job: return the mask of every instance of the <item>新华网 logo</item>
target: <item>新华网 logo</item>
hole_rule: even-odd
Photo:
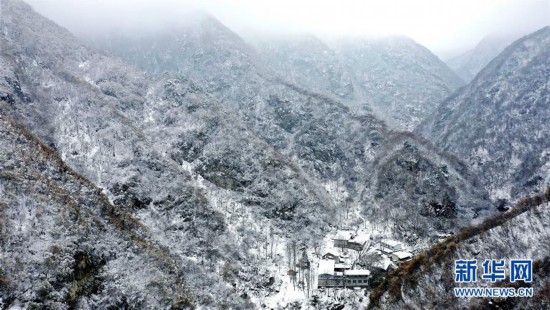
[[[479,263],[476,259],[467,260],[461,259],[455,260],[454,271],[454,279],[456,283],[474,283],[478,281],[478,274],[481,281],[485,281],[493,283],[505,280],[507,277],[511,283],[521,281],[525,283],[531,283],[533,280],[532,263],[532,259],[510,259],[507,265],[505,259],[487,259]],[[511,287],[454,287],[456,297],[533,297],[533,287],[521,287],[517,288]]]

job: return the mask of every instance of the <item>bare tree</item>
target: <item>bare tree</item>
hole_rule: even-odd
[[[351,197],[347,197],[345,200],[346,217],[346,220],[349,220],[349,213],[351,208],[351,204],[352,200]]]
[[[267,260],[268,256],[269,245],[270,237],[269,239],[270,229],[271,228],[270,224],[267,224],[266,227],[266,231],[265,248],[265,257]],[[268,223],[270,222],[265,222]]]
[[[295,290],[296,288],[296,271],[295,273],[296,265],[296,241],[293,240],[291,244],[292,250],[292,269],[291,267],[292,272],[292,276],[293,286]]]
[[[272,259],[273,257],[273,249],[275,241],[275,237],[274,230],[272,225],[271,224],[269,228],[270,244],[271,248],[270,251],[270,255]]]
[[[290,279],[293,284],[294,290],[296,287],[296,274],[295,270],[296,266],[295,259],[295,243],[294,240],[291,244],[287,244],[288,269],[287,274],[289,275]]]
[[[291,245],[289,244],[288,243],[286,248],[287,252],[287,260],[288,264],[287,269],[289,270],[291,269],[292,255]]]
[[[320,256],[320,252],[319,254],[320,248],[320,243],[318,241],[314,241],[313,246],[314,251],[315,255],[319,258]]]
[[[352,269],[354,268],[357,263],[358,262],[363,258],[364,258],[367,253],[377,244],[380,242],[372,242],[369,237],[369,239],[364,245],[362,250],[358,252],[358,254],[357,258],[353,261],[352,265]]]
[[[310,274],[310,268],[307,268],[305,271],[306,274],[305,275],[306,294],[307,298],[309,298],[310,292],[310,286],[311,284],[310,279],[311,281]]]

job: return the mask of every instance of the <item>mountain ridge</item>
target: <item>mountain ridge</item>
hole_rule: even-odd
[[[543,138],[549,129],[544,125],[548,123],[547,106],[550,101],[547,80],[549,67],[545,65],[547,55],[543,52],[547,45],[550,27],[546,27],[518,40],[508,47],[473,79],[470,84],[451,96],[424,122],[417,127],[416,132],[432,140],[437,145],[467,160],[472,168],[482,176],[483,182],[491,191],[493,196],[498,198],[513,199],[549,182],[547,169],[548,155],[544,151],[548,148]]]
[[[0,290],[2,294],[0,301],[1,307],[37,306],[41,303],[49,307],[59,307],[66,303],[72,305],[121,306],[128,305],[126,299],[140,295],[139,289],[131,288],[132,278],[137,274],[144,278],[142,284],[158,281],[158,288],[172,295],[171,302],[158,300],[156,296],[141,295],[143,307],[160,303],[175,306],[192,306],[193,302],[180,275],[181,268],[176,264],[171,253],[156,244],[145,227],[124,211],[111,205],[107,197],[88,180],[77,174],[58,157],[54,150],[44,145],[30,133],[0,114],[0,130],[3,138],[0,147],[0,152],[5,160],[1,165],[0,181],[2,224],[2,253],[4,262],[1,269]],[[133,264],[140,268],[120,269],[119,264],[129,264],[128,257],[139,251],[141,256],[149,262],[135,260]],[[93,236],[104,238],[104,244],[98,247]],[[16,294],[20,289],[26,289],[26,294]],[[23,252],[31,252],[27,255],[17,255]],[[26,212],[35,215],[27,218]],[[113,282],[115,276],[119,282]]]
[[[511,308],[519,307],[542,308],[548,299],[547,288],[550,283],[548,267],[538,268],[536,264],[548,264],[548,249],[550,245],[542,229],[550,214],[550,186],[545,192],[523,199],[507,212],[486,219],[482,224],[468,228],[445,239],[401,266],[371,294],[369,308],[380,308],[397,309],[407,306],[414,308],[439,307],[461,308],[467,306],[484,307],[490,302]],[[533,287],[535,291],[534,298],[509,298],[489,299],[477,298],[473,300],[455,297],[451,294],[442,294],[451,291],[455,287],[489,286],[491,284],[478,282],[461,285],[455,282],[452,270],[453,260],[474,258],[481,262],[481,258],[495,259],[516,259],[520,257],[529,257],[534,259],[534,272],[537,277],[538,285]],[[511,234],[515,237],[515,242],[509,243],[501,240]],[[505,287],[518,287],[506,282],[500,282]],[[529,287],[529,284],[521,283],[521,287]],[[429,296],[440,296],[436,300]]]
[[[447,61],[446,62],[450,68],[454,70],[462,79],[468,82],[472,80],[485,66],[509,45],[520,36],[494,34],[485,37],[471,50],[468,51]]]
[[[161,282],[170,291],[183,284],[181,303],[173,307],[250,308],[276,305],[289,308],[308,302],[305,292],[295,289],[292,299],[285,296],[293,286],[286,268],[291,268],[291,259],[287,254],[298,245],[315,263],[319,258],[318,250],[326,248],[334,231],[343,227],[370,227],[375,238],[398,238],[411,246],[422,248],[445,235],[477,223],[497,212],[477,170],[469,168],[469,163],[415,133],[397,131],[369,111],[358,114],[336,97],[304,86],[272,73],[248,54],[248,47],[219,23],[207,24],[205,37],[198,28],[181,38],[182,54],[175,53],[186,66],[183,71],[158,75],[148,74],[116,57],[88,48],[67,31],[47,22],[20,1],[1,0],[0,43],[3,48],[0,55],[0,112],[11,116],[41,140],[72,169],[91,181],[95,189],[99,188],[115,208],[131,217],[157,247],[169,254],[171,261],[179,268],[177,280]],[[138,286],[117,296],[125,296],[128,306],[168,307],[170,300],[143,297],[148,289],[142,279],[133,279]],[[75,302],[83,307],[99,305],[98,296],[106,293],[98,287],[90,291],[76,289]],[[22,287],[10,292],[22,304],[47,304],[42,297],[31,299],[24,296]],[[117,272],[101,267],[87,280],[105,277],[105,286],[116,286],[109,277]],[[7,193],[12,198],[2,209],[16,210],[19,205],[17,187],[10,187]],[[78,260],[104,264],[94,256],[80,253],[66,264]],[[134,260],[146,262],[146,256],[136,253]],[[13,256],[25,252],[23,248],[15,248]],[[60,299],[60,307],[69,305],[66,300]],[[122,285],[133,286],[132,278]],[[144,39],[140,44],[156,45]],[[74,230],[78,230],[78,221],[73,221]],[[11,156],[10,147],[3,152]]]

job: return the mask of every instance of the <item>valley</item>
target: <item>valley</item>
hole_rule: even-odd
[[[549,274],[545,264],[549,254],[547,209],[550,178],[549,124],[550,28],[546,27],[510,43],[471,80],[454,71],[425,47],[407,37],[322,40],[312,35],[245,39],[208,13],[195,13],[187,22],[156,32],[134,30],[79,38],[20,0],[0,0],[0,309],[14,309],[354,309],[370,307],[386,309],[454,307],[457,298],[432,299],[446,289],[453,276],[449,261],[470,256],[509,259],[527,253],[542,266],[537,271],[542,283],[534,289],[539,299],[517,303],[502,301],[518,307],[544,304]]]

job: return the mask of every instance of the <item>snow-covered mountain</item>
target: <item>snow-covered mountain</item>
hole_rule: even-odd
[[[259,57],[274,72],[300,86],[333,96],[345,104],[359,112],[363,110],[373,111],[394,127],[411,130],[422,120],[424,115],[431,113],[438,103],[463,83],[449,68],[427,49],[406,37],[395,37],[380,39],[344,39],[332,40],[328,45],[313,36],[284,36],[252,40],[259,53]],[[422,91],[415,87],[410,85],[421,85]]]
[[[436,56],[427,49],[407,37],[390,37],[388,38],[364,40],[360,39],[347,39],[337,40],[332,43],[346,69],[351,73],[361,93],[367,106],[370,106],[389,123],[403,129],[411,130],[424,119],[424,117],[434,111],[440,102],[463,84],[462,80]]]
[[[184,280],[185,266],[165,248],[155,241],[150,231],[125,210],[112,205],[100,189],[68,167],[52,149],[38,141],[31,133],[16,125],[5,114],[0,114],[0,230],[0,309],[18,309],[40,307],[52,309],[79,308],[124,308],[135,305],[146,308],[165,307],[181,308],[193,305],[193,300]]]
[[[267,259],[259,247],[266,242],[265,231],[271,227],[279,237],[294,234],[306,236],[303,242],[320,234],[328,226],[318,223],[331,214],[329,202],[325,203],[303,174],[291,162],[248,131],[238,119],[226,114],[216,102],[203,94],[191,83],[175,79],[151,81],[142,73],[128,65],[86,47],[66,31],[38,15],[21,1],[2,1],[2,38],[0,105],[2,113],[11,115],[46,142],[73,168],[103,190],[115,206],[128,212],[152,233],[156,242],[170,251],[177,259],[177,264],[185,267],[184,272],[194,303],[206,307],[250,307],[251,290],[260,288],[273,275],[258,260]],[[134,308],[140,305],[139,294],[146,294],[148,289],[143,287],[122,294]],[[20,290],[14,292],[15,302],[30,303]],[[163,308],[166,301],[153,306]],[[10,193],[17,195],[16,188]]]
[[[160,75],[166,72],[179,74],[201,86],[206,92],[226,105],[249,105],[255,100],[256,92],[264,87],[263,83],[265,71],[253,49],[246,44],[243,39],[222,24],[209,14],[197,11],[190,20],[176,26],[151,32],[145,31],[137,31],[115,32],[95,37],[85,38],[91,45],[120,57],[150,74]]]
[[[121,33],[90,40],[91,44],[115,54],[151,73],[177,72],[204,86],[206,91],[225,104],[249,105],[254,103],[257,90],[269,87],[275,79],[280,79],[321,94],[328,95],[357,110],[374,111],[394,128],[412,130],[427,115],[433,111],[439,102],[463,84],[462,80],[429,50],[404,36],[373,40],[359,39],[336,40],[328,46],[314,36],[308,35],[265,37],[261,39],[251,39],[255,48],[251,47],[241,38],[210,15],[198,14],[193,22],[183,24],[174,29],[168,28],[158,33],[144,33],[129,35]]]
[[[246,46],[243,40],[210,16],[205,15],[201,22],[183,25],[168,35],[133,36],[119,37],[115,40],[95,42],[97,46],[106,47],[118,55],[150,72],[159,72],[157,64],[146,59],[172,59],[169,71],[182,76],[198,77],[198,85],[205,85],[204,91],[215,98],[230,111],[238,115],[255,134],[297,164],[313,183],[328,192],[327,199],[337,207],[353,202],[359,212],[379,210],[376,201],[385,195],[376,195],[383,186],[373,186],[372,177],[382,168],[377,166],[399,159],[397,153],[409,151],[402,145],[407,144],[416,149],[424,149],[426,142],[415,137],[391,130],[381,121],[369,114],[358,116],[342,103],[331,97],[305,88],[310,84],[299,78],[301,86],[297,86],[280,74],[273,72],[253,49]],[[459,212],[458,220],[453,220],[441,227],[449,227],[465,225],[478,215],[477,208],[482,214],[491,209],[484,199],[483,190],[468,190],[475,182],[475,177],[453,158],[443,153],[434,157],[431,153],[417,152],[415,160],[428,159],[429,167],[446,166],[461,176],[440,182],[458,190],[460,194],[449,194],[458,209],[465,207],[471,211]],[[402,223],[407,228],[414,218],[406,215],[427,207],[430,203],[443,204],[444,194],[436,184],[430,191],[420,193],[426,199],[420,199],[411,191],[402,191],[400,195],[388,195],[395,198],[405,219]],[[323,46],[320,41],[310,38],[304,53],[313,45],[312,55],[318,54]],[[431,176],[412,169],[404,169],[403,173],[413,175],[410,180]],[[319,62],[322,57],[310,63],[320,69]],[[294,69],[304,76],[303,67]],[[450,218],[438,217],[440,221],[448,222]],[[432,221],[427,218],[414,222],[417,224],[425,220]],[[428,225],[432,230],[436,221]],[[151,50],[149,46],[162,48]],[[409,207],[414,200],[415,208]],[[160,69],[169,67],[161,64]],[[408,137],[406,142],[401,136]],[[212,46],[204,42],[212,42]]]
[[[344,67],[335,51],[315,36],[311,35],[274,35],[270,36],[259,36],[250,39],[263,63],[275,73],[294,84],[313,91],[333,96],[342,102],[349,106],[355,107],[363,105],[363,108],[370,108],[362,103],[363,98],[355,84],[352,74]]]
[[[547,225],[550,220],[550,187],[547,187],[546,193],[523,199],[519,204],[507,212],[486,220],[480,225],[469,228],[436,244],[431,248],[418,255],[411,261],[399,267],[386,282],[371,294],[370,308],[395,309],[409,308],[414,309],[440,308],[459,309],[469,308],[532,309],[547,309],[550,301],[550,232]],[[526,298],[510,297],[503,294],[500,298],[459,298],[454,296],[453,287],[490,287],[500,288],[512,288],[529,287],[533,289],[533,296]],[[510,273],[509,262],[513,259],[532,259],[532,284],[519,281],[514,283],[510,282]],[[454,260],[476,260],[478,264],[476,281],[469,283],[455,283]],[[481,266],[486,259],[506,260],[505,278],[494,282],[482,278],[482,274],[487,273]]]
[[[2,306],[80,308],[124,307],[137,308],[183,308],[190,305],[205,308],[261,308],[265,303],[273,307],[306,307],[310,301],[302,290],[290,291],[288,251],[297,243],[316,259],[335,228],[368,226],[381,237],[398,237],[410,244],[429,244],[439,237],[476,223],[496,211],[478,177],[466,163],[412,133],[393,130],[372,113],[355,114],[343,101],[345,96],[310,88],[302,79],[291,80],[273,71],[244,41],[210,16],[198,17],[179,30],[163,36],[118,37],[116,41],[95,42],[136,66],[85,45],[70,33],[39,15],[20,0],[0,0],[0,131],[0,194],[3,237],[10,239],[1,256],[0,290]],[[33,225],[44,225],[44,235],[28,228]],[[51,222],[67,225],[67,231],[61,231]],[[19,258],[23,263],[7,264],[6,260]],[[2,279],[21,279],[12,285]],[[60,262],[50,264],[49,257]]]
[[[466,160],[473,169],[477,171],[483,182],[495,198],[515,199],[545,187],[550,181],[550,126],[550,86],[549,82],[550,70],[550,27],[546,27],[516,41],[508,47],[484,69],[479,73],[473,81],[445,101],[429,119],[418,127],[417,131],[445,150],[449,151]]]
[[[460,55],[446,61],[447,65],[457,73],[464,81],[469,82],[487,65],[510,44],[518,38],[510,35],[503,35],[493,34],[484,38],[471,50],[467,51]]]

